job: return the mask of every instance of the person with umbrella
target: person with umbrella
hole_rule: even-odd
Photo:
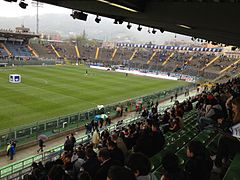
[[[40,151],[43,152],[43,148],[45,147],[44,142],[45,141],[48,139],[46,135],[39,135],[38,138],[38,143],[39,149],[37,150],[38,154]]]

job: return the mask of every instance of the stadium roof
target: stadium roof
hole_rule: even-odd
[[[239,0],[61,0],[57,1],[53,0],[39,0],[42,2],[85,12],[102,16],[121,20],[154,28],[176,33],[187,35],[194,37],[230,45],[240,46],[240,25],[239,21],[240,17],[240,5]],[[128,7],[128,11],[121,8]],[[121,4],[120,8],[115,6]]]
[[[40,36],[32,33],[23,33],[7,30],[1,30],[0,28],[0,38],[5,38],[10,39],[8,38],[12,39],[10,38],[21,39],[25,39],[27,40],[35,37],[39,37]]]

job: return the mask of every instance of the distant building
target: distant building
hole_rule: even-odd
[[[16,27],[15,29],[17,34],[18,33],[30,33],[30,28],[23,27],[25,26],[23,24],[21,27]]]

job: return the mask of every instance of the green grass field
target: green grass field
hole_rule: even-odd
[[[124,100],[153,92],[185,85],[187,82],[164,80],[130,75],[126,78],[124,73],[107,72],[98,70],[88,69],[88,76],[85,75],[86,68],[82,66],[81,67],[65,66],[50,66],[46,67],[36,66],[25,66],[23,67],[14,67],[11,69],[0,68],[0,129],[13,128],[13,127],[36,121],[44,120],[59,116],[82,111],[94,107],[100,104],[108,104]],[[17,74],[15,73],[22,75],[22,83],[18,84],[13,84],[8,82],[8,78],[9,74]]]

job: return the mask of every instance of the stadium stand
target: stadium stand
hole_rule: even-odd
[[[204,156],[209,158],[209,170],[213,169],[211,176],[216,173],[216,169],[219,168],[216,160],[225,157],[224,165],[229,168],[224,178],[227,180],[238,176],[236,168],[238,164],[239,154],[235,155],[239,151],[238,147],[231,150],[230,146],[240,146],[240,142],[227,132],[232,125],[239,123],[239,115],[237,113],[240,106],[239,91],[240,79],[237,78],[224,84],[218,84],[210,90],[205,89],[201,94],[180,103],[176,102],[174,106],[167,108],[164,112],[159,114],[157,110],[158,103],[152,103],[148,108],[143,111],[142,116],[137,122],[126,125],[122,124],[112,131],[104,130],[98,135],[98,129],[96,124],[92,138],[97,135],[99,138],[94,148],[90,141],[85,144],[79,144],[76,149],[73,149],[74,143],[68,149],[66,145],[72,141],[67,139],[64,145],[64,150],[61,154],[59,160],[49,161],[43,166],[41,164],[33,164],[33,169],[29,175],[24,175],[32,178],[49,177],[53,176],[50,169],[54,169],[59,163],[63,165],[60,170],[66,172],[58,175],[67,177],[70,179],[76,179],[79,174],[81,169],[85,171],[94,179],[106,179],[107,173],[111,166],[116,165],[121,165],[125,162],[120,157],[125,157],[129,153],[135,156],[139,152],[144,154],[149,157],[152,164],[151,173],[149,169],[145,174],[134,174],[138,180],[143,176],[151,176],[160,179],[164,174],[165,178],[169,176],[166,172],[165,166],[162,162],[168,153],[175,153],[179,158],[179,168],[191,179],[210,179],[204,170],[200,168],[201,164],[196,165],[195,171],[194,166],[189,169],[189,160],[199,162],[201,159],[196,159],[188,154],[190,144],[193,143],[199,146],[208,148],[204,152]],[[200,122],[196,123],[199,117],[206,116],[206,109],[215,107],[213,103],[219,104],[226,112],[222,116],[215,117],[213,112],[211,118],[216,117],[212,124],[207,124],[206,128],[202,129]],[[219,140],[223,142],[230,143],[225,151],[220,148]],[[107,168],[103,173],[101,170],[104,163],[100,165],[100,163],[107,161],[112,162],[105,168]],[[216,154],[216,159],[213,167],[210,154]],[[95,164],[94,169],[89,167],[90,162]],[[235,109],[231,109],[230,104],[232,100],[232,106],[236,105]],[[100,162],[96,159],[97,155],[95,151],[99,152],[98,158]],[[42,173],[35,174],[35,170]],[[134,167],[127,162],[130,168]],[[133,161],[139,165],[138,160]],[[198,152],[197,148],[192,151]],[[164,132],[164,139],[161,133]],[[216,116],[220,114],[215,112]],[[194,109],[193,105],[197,106]],[[211,104],[211,107],[207,106]],[[224,154],[219,153],[224,152]]]
[[[11,52],[12,56],[17,57],[31,57],[32,55],[28,48],[27,49],[27,44],[25,44],[6,42],[5,45],[10,52]]]
[[[24,57],[29,60],[33,58],[38,59],[51,59],[57,63],[74,64],[80,60],[90,63],[96,63],[101,66],[107,67],[120,65],[124,68],[129,69],[134,69],[147,72],[152,72],[168,74],[172,76],[180,77],[201,78],[216,81],[223,82],[229,79],[233,74],[237,74],[239,71],[239,61],[237,53],[225,52],[224,48],[208,48],[196,47],[174,46],[162,46],[151,44],[139,44],[117,43],[110,47],[100,43],[94,46],[92,45],[78,43],[74,42],[50,41],[45,40],[43,41],[38,40],[29,42],[29,39],[37,36],[28,32],[27,34],[19,32],[24,27],[20,27],[16,31],[2,30],[4,36],[0,39],[0,56],[3,58],[20,58]],[[12,36],[10,35],[16,36],[16,41],[9,40],[5,37]]]
[[[77,53],[75,47],[75,46],[70,43],[59,43],[58,46],[58,48],[56,49],[60,50],[60,53],[62,57],[65,57],[69,59],[75,59],[76,61],[77,57]]]
[[[30,44],[30,45],[39,55],[39,57],[46,58],[54,59],[56,58],[55,54],[52,52],[53,51],[42,44],[34,43]]]
[[[5,50],[2,43],[0,43],[0,57],[7,57],[8,55],[8,54]]]

